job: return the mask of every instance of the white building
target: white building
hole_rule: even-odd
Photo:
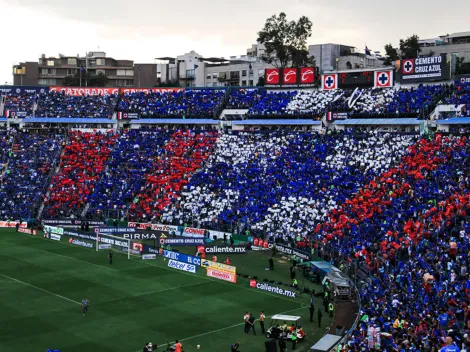
[[[460,32],[447,35],[443,35],[436,38],[418,40],[421,48],[421,55],[428,55],[432,53],[436,55],[443,54],[452,54],[461,58],[464,58],[464,62],[470,62],[470,32]]]

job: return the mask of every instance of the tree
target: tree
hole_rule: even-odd
[[[401,39],[400,42],[399,46],[401,53],[401,57],[404,58],[416,58],[421,50],[419,43],[419,38],[416,34],[411,36],[405,40]]]
[[[456,69],[455,74],[459,75],[460,74],[470,74],[470,63],[465,63],[464,60],[465,60],[464,58],[456,57]]]
[[[82,72],[80,76],[80,72],[77,72],[73,75],[69,75],[65,77],[64,82],[64,86],[76,86],[101,87],[105,87],[109,80],[107,76],[104,73],[100,72],[96,75],[92,75],[88,72]]]
[[[393,62],[394,62],[399,59],[398,50],[392,46],[391,42],[390,44],[385,45],[384,50],[385,48],[385,56],[384,64],[385,66],[389,66],[393,64]]]
[[[256,85],[257,86],[259,86],[264,87],[265,85],[265,78],[264,76],[260,76],[258,79],[258,81]]]
[[[262,30],[258,32],[258,37],[257,41],[265,46],[265,54],[261,57],[263,61],[277,68],[296,67],[315,66],[315,62],[314,57],[309,55],[307,48],[307,40],[312,34],[312,23],[307,16],[300,17],[298,21],[292,21],[288,22],[286,14],[282,12],[278,15],[274,15],[267,19],[265,24]]]

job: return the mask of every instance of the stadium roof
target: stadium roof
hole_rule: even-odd
[[[210,57],[208,58],[201,58],[201,60],[209,62],[214,62],[212,63],[216,62],[220,63],[221,62],[227,62],[231,61],[223,58]]]
[[[287,120],[250,120],[234,121],[233,120],[232,125],[320,125],[321,121],[309,120],[285,119]]]
[[[205,119],[141,119],[139,120],[133,120],[132,119],[131,124],[145,125],[146,124],[184,124],[191,125],[189,124],[196,125],[202,125],[210,124],[214,125],[218,124],[219,120]]]
[[[445,120],[437,120],[437,122],[435,122],[439,125],[466,125],[470,124],[470,117],[456,117],[458,118],[453,118]]]
[[[81,124],[116,124],[118,121],[106,118],[56,118],[50,117],[46,118],[40,117],[34,117],[32,118],[26,118],[22,121],[25,123],[58,123]]]
[[[333,125],[419,125],[425,121],[414,118],[386,118],[372,119],[368,119],[356,119],[338,120],[333,123]]]

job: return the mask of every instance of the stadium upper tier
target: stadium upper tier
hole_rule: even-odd
[[[347,112],[350,117],[417,117],[426,118],[438,104],[465,105],[470,109],[470,83],[460,83],[455,85],[423,85],[412,87],[374,88],[351,90],[340,89],[327,91],[309,89],[285,91],[268,90],[264,88],[243,89],[235,88],[215,90],[211,89],[180,89],[172,91],[140,92],[121,94],[76,96],[68,95],[64,92],[46,91],[38,94],[14,93],[6,95],[4,107],[5,116],[49,117],[108,118],[115,116],[119,118],[178,118],[217,119],[222,109],[246,109],[245,118],[257,119],[262,118],[291,118],[320,119],[328,112]]]

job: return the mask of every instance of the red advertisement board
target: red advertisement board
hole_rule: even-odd
[[[266,69],[265,74],[265,79],[266,85],[276,85],[280,84],[280,76],[279,69],[273,69]]]
[[[51,91],[62,92],[67,95],[74,96],[97,95],[127,94],[138,92],[142,92],[146,93],[153,92],[160,92],[162,93],[167,92],[180,91],[184,88],[115,88],[93,87],[77,87],[55,86],[51,86],[49,90]]]
[[[283,71],[283,84],[286,85],[292,85],[297,83],[297,69],[295,68],[285,68]]]
[[[300,84],[313,84],[315,81],[315,69],[313,68],[301,68],[300,75]]]
[[[207,268],[207,276],[215,278],[221,280],[229,282],[236,283],[236,274],[231,273],[223,271],[216,270],[209,268]]]

